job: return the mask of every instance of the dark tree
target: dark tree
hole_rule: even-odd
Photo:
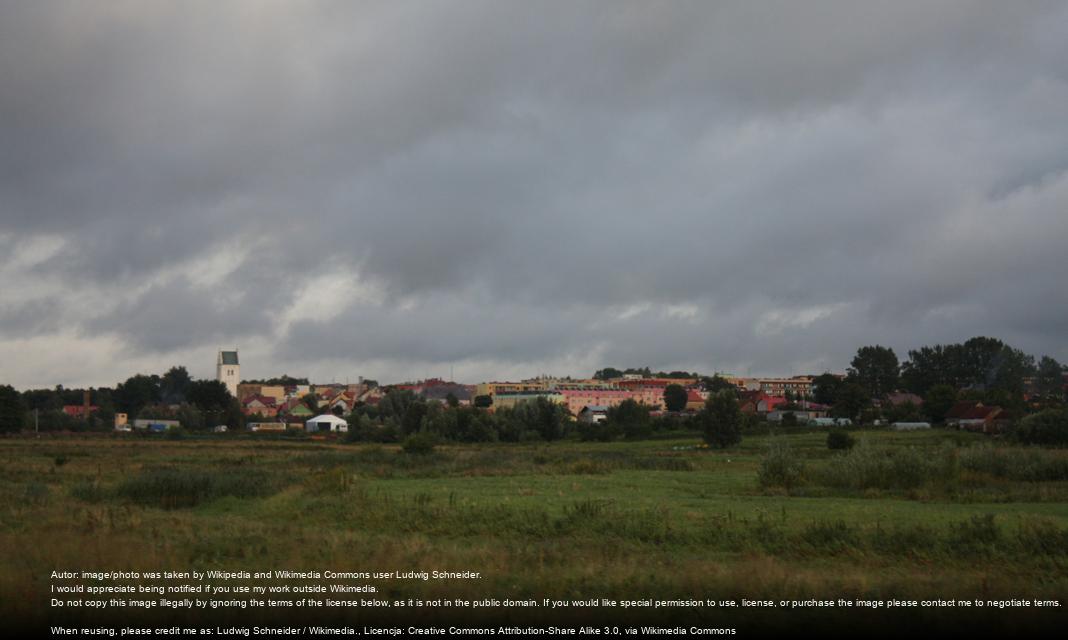
[[[843,383],[842,379],[830,373],[825,373],[816,377],[813,381],[813,400],[818,403],[826,405],[832,405],[836,402],[838,391]]]
[[[160,398],[163,403],[168,404],[181,404],[187,400],[186,395],[192,380],[185,366],[175,366],[166,372],[160,380]]]
[[[931,387],[925,396],[923,409],[926,414],[932,421],[939,422],[943,422],[946,414],[958,400],[958,396],[957,391],[954,387],[947,384],[938,384]]]
[[[719,448],[726,448],[741,443],[744,417],[738,405],[736,394],[728,389],[710,396],[705,406],[696,418],[704,433],[704,438],[709,445]]]
[[[687,403],[687,399],[688,395],[685,389],[681,385],[675,384],[671,384],[666,387],[663,395],[666,410],[675,412],[683,410]]]
[[[188,384],[185,394],[188,401],[203,411],[221,411],[227,409],[233,399],[226,386],[223,382],[215,380],[196,380]]]
[[[474,397],[472,404],[475,408],[488,408],[493,404],[491,395],[478,395]]]
[[[446,403],[449,407],[454,408],[459,407],[459,401],[457,397],[454,393],[450,392],[446,395]]]
[[[893,350],[889,348],[877,345],[861,347],[852,361],[848,374],[851,381],[858,384],[867,391],[870,397],[883,397],[896,389],[899,375],[899,368],[898,359]]]
[[[615,406],[607,409],[607,421],[630,439],[645,437],[651,432],[651,422],[648,407],[632,399],[628,399]]]
[[[0,432],[16,432],[21,430],[25,420],[26,408],[21,394],[12,387],[8,385],[0,385]]]
[[[723,391],[728,390],[733,392],[737,392],[737,387],[719,375],[715,375],[710,377],[706,377],[702,379],[702,385],[705,390],[711,394],[714,394]]]
[[[142,408],[160,401],[160,378],[156,375],[149,376],[141,374],[136,374],[117,386],[114,395],[115,404],[120,411],[133,415],[138,413]]]
[[[605,380],[622,377],[623,372],[613,367],[607,367],[597,371],[593,377],[598,380]]]
[[[1063,369],[1059,362],[1051,357],[1047,356],[1043,356],[1038,364],[1035,385],[1037,393],[1047,398],[1054,399],[1064,399],[1064,376]]]
[[[869,406],[871,397],[867,389],[854,382],[847,382],[840,387],[832,412],[835,417],[847,418],[856,421],[863,410]]]

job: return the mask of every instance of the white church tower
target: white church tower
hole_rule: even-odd
[[[231,394],[236,398],[238,389],[237,388],[240,381],[240,368],[237,348],[231,351],[220,350],[218,354],[217,367],[217,380],[224,383]]]

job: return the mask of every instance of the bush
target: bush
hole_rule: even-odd
[[[848,432],[843,429],[833,429],[828,434],[827,441],[827,447],[832,450],[849,450],[853,448],[855,444],[855,440]]]
[[[263,473],[247,469],[236,471],[195,471],[170,468],[158,468],[144,471],[140,474],[121,483],[117,491],[118,495],[138,503],[154,505],[167,509],[192,507],[209,500],[226,496],[241,498],[260,497],[274,493],[276,488]]]
[[[990,446],[979,446],[962,450],[960,456],[961,466],[967,470],[1013,480],[1036,482],[1068,480],[1068,458],[1056,452],[1039,449],[1020,449],[998,448]]]
[[[916,489],[931,481],[954,482],[959,474],[955,452],[951,450],[942,451],[940,455],[930,455],[914,448],[892,450],[872,447],[863,439],[857,446],[844,455],[834,456],[819,476],[824,484],[835,488],[861,490],[872,489]]]
[[[405,453],[416,455],[426,455],[434,452],[437,438],[431,433],[424,431],[419,431],[408,436],[403,442],[402,447]]]
[[[1068,409],[1049,409],[1024,418],[1019,423],[1014,431],[1015,438],[1021,442],[1031,444],[1064,446],[1068,444]]]
[[[777,440],[773,440],[767,453],[762,460],[758,475],[759,482],[762,487],[782,487],[789,489],[801,485],[804,477],[804,464],[800,457],[784,442]]]
[[[951,524],[950,545],[953,550],[959,553],[974,554],[988,554],[995,550],[1001,540],[1001,532],[997,525],[993,514],[975,515],[968,520]]]

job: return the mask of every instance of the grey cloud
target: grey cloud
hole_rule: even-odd
[[[73,314],[68,296],[28,300],[0,291],[0,340],[75,328],[85,336],[114,335],[132,352],[167,353],[218,341],[268,343],[278,370],[307,354],[355,363],[492,362],[502,366],[596,352],[607,364],[758,369],[768,373],[804,366],[843,367],[858,344],[884,341],[899,349],[986,332],[1065,359],[1059,275],[1065,271],[1068,138],[1062,107],[1068,97],[1068,9],[1056,2],[749,3],[537,3],[470,0],[438,3],[4,3],[0,10],[0,229],[7,239],[59,234],[68,248],[16,277],[58,279],[71,291],[97,291],[120,309]],[[332,321],[281,321],[308,281],[323,273],[346,274],[383,292],[380,302],[355,301]],[[229,250],[248,257],[220,282],[196,284],[175,274]],[[758,331],[762,319],[834,308],[814,321]],[[663,314],[664,305],[695,305],[700,323]],[[614,321],[622,309],[646,303],[651,310]]]

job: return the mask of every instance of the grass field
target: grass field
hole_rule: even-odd
[[[634,442],[440,446],[432,455],[409,455],[392,446],[240,438],[175,440],[134,438],[7,439],[0,442],[0,546],[3,550],[0,606],[4,615],[39,621],[46,618],[51,570],[168,569],[475,570],[484,579],[446,586],[433,582],[387,585],[384,595],[406,597],[584,598],[588,597],[821,598],[1047,598],[1065,601],[1068,580],[1068,452],[993,446],[982,436],[934,429],[927,432],[856,431],[863,443],[851,453],[828,451],[825,433],[748,436],[739,447],[725,451],[699,450],[696,438]],[[760,483],[761,469],[770,447],[787,448],[792,462],[803,466],[794,483]],[[878,463],[883,476],[858,467]]]

